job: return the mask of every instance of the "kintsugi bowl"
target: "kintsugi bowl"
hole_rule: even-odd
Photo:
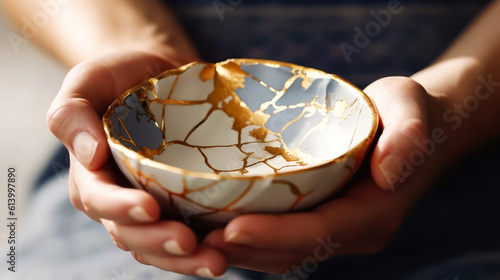
[[[167,71],[127,91],[110,106],[102,119],[113,156],[119,167],[132,184],[153,194],[166,212],[183,218],[185,222],[198,221],[224,223],[241,213],[283,213],[310,207],[331,196],[350,179],[358,168],[375,135],[378,123],[378,114],[372,102],[363,92],[341,78],[321,71],[286,63],[264,60],[233,59],[218,63],[192,63],[176,69]]]

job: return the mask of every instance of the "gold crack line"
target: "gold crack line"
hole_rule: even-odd
[[[208,158],[203,152],[201,149],[202,148],[197,148],[198,150],[204,158],[205,159],[205,163],[207,167],[213,170],[215,174],[217,174],[221,172],[217,169],[211,166],[211,165],[208,160]]]
[[[354,131],[351,138],[346,154],[350,149],[357,130],[359,123],[359,121],[363,107],[361,107],[359,112],[355,127]]]
[[[158,82],[158,79],[152,78],[147,81],[148,85],[149,84],[147,89],[152,92],[154,99],[157,99],[158,97],[156,91],[156,86]]]
[[[214,181],[208,184],[203,186],[196,189],[186,189],[186,192],[183,194],[186,195],[191,193],[203,191],[209,188],[210,188],[220,182],[218,181]]]
[[[185,194],[189,191],[187,182],[186,177],[187,176],[183,175],[182,176],[183,192],[181,193]]]
[[[292,211],[302,200],[313,192],[313,190],[311,190],[308,192],[303,194],[297,186],[291,182],[284,180],[273,180],[272,183],[279,184],[289,185],[290,190],[296,197],[296,199],[289,209],[288,212]]]
[[[162,138],[162,142],[165,143],[166,143],[166,133],[165,128],[166,130],[165,121],[166,111],[165,113],[166,107],[168,105],[164,104],[162,107],[162,120],[161,124]],[[166,147],[165,145],[165,147],[164,150]]]
[[[259,112],[265,114],[264,111],[271,106],[275,109],[277,108],[276,102],[284,95],[293,84],[295,80],[299,78],[298,76],[294,75],[285,82],[284,87],[281,91],[277,91],[275,96],[269,101],[262,103],[259,109],[255,113]]]
[[[292,167],[297,167],[301,165],[286,165],[279,168],[276,168],[277,171],[281,171],[282,169]]]
[[[149,100],[149,103],[157,104],[170,105],[188,106],[193,105],[198,105],[208,103],[208,101],[206,100],[180,100],[170,99],[166,100],[160,99],[155,99],[153,100]]]
[[[245,158],[243,160],[243,165],[240,171],[241,174],[245,174],[249,172],[248,171],[246,168],[247,163],[249,158],[253,152],[248,153],[244,151],[243,152],[241,140],[242,129],[238,131],[238,140],[237,147],[241,153],[245,154]]]
[[[197,206],[206,210],[217,212],[223,211],[226,212],[230,212],[237,213],[240,211],[236,210],[222,210],[222,208],[218,208],[210,206],[205,205],[198,202],[186,196],[181,195],[174,193],[170,193],[174,196],[176,196],[181,198],[187,201],[192,203]],[[168,192],[169,192],[169,190],[162,188],[164,190]]]
[[[262,103],[259,110],[255,111],[263,113],[271,104],[275,109],[277,105],[275,104],[289,89],[297,79],[301,77],[301,76],[296,73],[293,72],[293,68],[290,73],[294,75],[288,79],[284,84],[284,85],[283,89],[279,91],[274,90],[276,91],[271,90],[272,87],[268,86],[271,91],[275,92],[275,97],[270,100],[270,101]],[[251,78],[255,79],[260,81],[260,80],[247,73]]]
[[[324,118],[322,118],[320,122],[319,122],[314,126],[310,129],[308,131],[304,136],[301,141],[294,149],[300,149],[301,145],[305,142],[310,135],[321,128],[325,126],[326,122],[328,122],[328,120],[325,116]]]
[[[249,167],[251,167],[261,163],[263,163],[267,165],[272,168],[272,167],[267,164],[267,161],[271,160],[277,157],[279,155],[272,155],[272,157],[265,159],[260,160],[253,163],[249,165],[244,166],[245,169]]]
[[[306,111],[306,107],[304,107],[301,113],[295,118],[286,123],[285,125],[279,133],[280,135],[290,126],[295,123],[305,115]]]
[[[255,183],[255,180],[252,180],[242,193],[238,195],[238,197],[234,200],[225,206],[220,209],[220,211],[231,211],[229,208],[233,206],[244,198],[247,193],[252,189]],[[232,211],[239,211],[235,209],[232,209]]]
[[[177,85],[177,83],[180,77],[180,74],[178,74],[178,76],[177,74],[173,84],[167,97],[167,100],[171,99],[171,97]]]
[[[204,149],[217,148],[224,148],[237,147],[237,145],[241,145],[239,144],[223,145],[203,146],[199,146],[190,144],[180,140],[174,140],[167,142],[167,146],[178,144],[179,145],[183,145],[192,148],[200,148]],[[277,142],[280,140],[278,139],[272,139],[274,140],[263,141],[265,142],[257,141],[247,142],[241,143],[242,147],[243,146],[251,144],[257,144],[261,143],[264,144],[264,143],[268,144],[273,142]],[[246,154],[250,153],[254,153],[252,152],[247,152],[243,151],[241,152]]]
[[[307,139],[310,135],[322,127],[326,126],[325,125],[325,122],[329,120],[326,119],[326,116],[324,116],[322,120],[308,131],[299,144],[293,149],[300,149],[300,147]],[[357,99],[354,101],[349,105],[348,106],[349,109],[351,107],[359,100]],[[347,151],[350,149],[352,143],[352,139],[351,137],[351,142]],[[359,115],[357,121],[359,122]],[[331,110],[327,111],[329,112],[333,111]],[[347,117],[351,115],[352,113],[351,114],[347,116]]]
[[[209,210],[217,212],[219,211],[219,209],[214,207],[204,205],[191,199],[186,196],[188,195],[183,192],[184,193],[176,193],[163,187],[164,186],[158,183],[158,186],[160,186],[160,190],[164,192],[165,192],[171,196],[175,196],[181,198],[198,206],[205,209],[205,210]],[[186,191],[187,189],[187,183],[185,180],[184,175],[183,177],[183,184],[185,188]],[[139,171],[137,171],[140,173],[143,173]],[[172,202],[173,202],[173,198],[172,197]],[[148,178],[147,176],[144,177]],[[174,203],[172,203],[173,206]],[[177,210],[179,209],[177,208],[176,208]]]
[[[266,159],[264,162],[263,160],[263,163],[272,169],[275,174],[279,174],[279,171],[274,167],[270,165],[267,161]]]
[[[208,111],[204,118],[190,130],[186,136],[183,141],[184,142],[187,144],[187,141],[192,134],[204,123],[207,121],[210,116],[215,110],[212,104],[212,106]]]
[[[113,125],[111,125],[111,126],[113,130],[120,138],[121,139],[126,142],[129,143],[135,147],[139,150],[143,151],[144,149],[138,146],[132,138],[129,133],[123,122],[117,115],[115,111],[113,109],[113,113],[123,129],[129,138],[130,139],[126,139],[120,134],[122,133],[118,133]],[[126,106],[123,107],[127,108]]]
[[[352,106],[353,108],[358,101],[358,98],[356,98],[352,103],[348,105],[344,111],[344,114],[343,114],[341,119],[342,121],[346,119],[348,117],[352,115],[358,107],[356,106],[357,107],[353,109]],[[352,112],[346,113],[346,112],[349,108],[351,111]]]

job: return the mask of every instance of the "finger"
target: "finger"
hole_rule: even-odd
[[[102,223],[110,234],[112,238],[119,247],[128,251],[133,251],[164,256],[168,254],[172,255],[185,256],[190,255],[196,248],[197,244],[197,240],[193,231],[185,225],[181,223],[173,221],[160,221],[155,223],[142,225],[126,225],[103,219]]]
[[[74,181],[73,174],[73,173],[70,167],[68,182],[69,184],[69,194],[70,200],[73,206],[77,209],[81,211],[85,210],[84,209],[83,205],[81,202],[81,196],[80,198],[79,192]]]
[[[224,239],[227,243],[263,249],[282,250],[290,250],[313,255],[317,249],[331,257],[338,254],[370,253],[378,251],[385,246],[406,213],[393,211],[390,209],[398,209],[408,192],[388,193],[374,187],[374,183],[369,177],[361,181],[358,181],[356,187],[346,192],[345,196],[326,202],[309,212],[278,215],[245,215],[237,217],[228,223],[224,231]]]
[[[318,226],[316,218],[308,219],[306,214],[296,218],[291,214],[285,217],[271,216],[248,216],[244,219],[239,220],[238,228],[226,228],[224,235],[224,241],[229,244],[240,245],[262,250],[296,252],[305,256],[317,256],[322,260],[339,255],[348,254],[362,254],[379,252],[387,243],[395,230],[392,224],[384,222],[396,217],[388,216],[388,217],[366,214],[362,209],[365,205],[356,205],[359,209],[352,207],[347,207],[348,200],[339,207],[335,206],[336,201],[328,205],[335,208],[328,211],[332,216],[323,218],[320,224],[324,226]],[[238,255],[238,250],[227,246],[225,250],[235,250]],[[375,226],[384,226],[388,224],[387,228],[379,229]],[[322,227],[328,227],[330,231],[326,233]],[[383,222],[379,223],[372,222],[378,220]],[[338,218],[332,215],[343,216]],[[294,261],[293,258],[287,261]],[[247,223],[247,226],[242,223]]]
[[[154,221],[160,216],[160,208],[156,200],[149,194],[143,190],[124,188],[115,184],[111,171],[107,166],[95,171],[90,171],[73,159],[72,161],[73,178],[77,187],[84,212],[91,217],[95,219],[103,219],[112,220],[121,223],[141,223]]]
[[[201,245],[192,255],[183,257],[173,256],[160,256],[151,254],[136,252],[133,253],[134,258],[143,264],[152,265],[163,270],[170,271],[182,274],[211,278],[215,278],[224,274],[227,268],[226,260],[222,254],[214,249]]]
[[[111,55],[77,65],[68,73],[58,94],[51,105],[47,115],[47,123],[50,130],[84,166],[92,170],[96,169],[103,165],[109,156],[106,140],[100,117],[109,104],[118,96],[127,89],[139,83],[148,76],[159,74],[159,69],[166,70],[171,64],[153,55],[138,52],[116,55]]]
[[[371,162],[372,174],[378,186],[383,189],[394,191],[396,187],[407,179],[413,172],[414,168],[425,160],[426,151],[421,151],[428,148],[428,131],[425,102],[427,94],[424,88],[412,79],[404,77],[390,77],[378,80],[367,87],[365,91],[374,101],[379,111],[383,131],[376,145]]]
[[[301,213],[277,215],[244,215],[236,218],[229,222],[224,231],[224,240],[229,243],[249,246],[257,248],[268,248],[278,250],[299,250],[303,248],[309,248],[316,243],[316,237],[326,235],[326,230],[322,215],[317,212],[309,212],[305,213]]]
[[[207,245],[220,251],[225,255],[229,265],[248,269],[271,273],[283,273],[289,270],[295,265],[301,263],[304,258],[304,254],[296,251],[286,250],[277,250],[256,248],[243,245],[236,245],[225,242],[223,230],[221,229],[212,232],[204,239],[203,244]]]

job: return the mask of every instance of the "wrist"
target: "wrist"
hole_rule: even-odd
[[[153,53],[167,60],[176,66],[184,64],[198,59],[197,53],[172,12],[160,0],[146,0],[142,1],[128,0],[111,0],[107,1],[91,0],[74,0],[61,7],[61,16],[52,18],[46,28],[40,29],[39,34],[33,39],[64,65],[70,68],[81,62],[119,51],[140,51]],[[29,8],[35,0],[24,0],[19,2],[19,15],[30,14]]]
[[[429,110],[430,134],[434,130],[444,131],[447,141],[441,145],[440,151],[447,164],[464,156],[493,139],[499,134],[500,120],[500,111],[497,106],[500,102],[500,72],[485,66],[487,64],[470,57],[461,57],[442,60],[419,72],[411,77],[417,81],[427,90],[429,99]]]
[[[139,51],[149,53],[159,57],[167,61],[174,67],[178,67],[194,61],[200,60],[198,54],[195,49],[190,43],[189,41],[181,42],[169,42],[170,38],[163,34],[158,34],[145,37],[141,40],[132,40],[128,39],[111,41],[107,46],[93,54],[89,54],[91,58],[122,51]]]

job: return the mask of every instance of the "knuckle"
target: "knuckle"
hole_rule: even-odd
[[[69,195],[71,204],[77,209],[81,211],[83,210],[82,207],[80,197],[78,193],[78,190],[75,183],[70,180],[69,183]]]
[[[122,250],[126,252],[131,250],[127,248],[127,247],[120,243],[116,240],[113,239],[113,241],[116,247],[117,247]]]
[[[79,210],[82,211],[84,211],[84,208],[83,208],[80,200],[78,196],[74,195],[70,195],[70,201],[73,206],[74,207]]]
[[[90,212],[95,210],[95,197],[96,195],[94,191],[96,187],[92,187],[99,184],[98,180],[92,176],[84,176],[87,174],[81,174],[78,176],[74,176],[75,180],[73,183],[77,188],[81,203],[85,211]],[[74,172],[82,172],[80,170]]]
[[[416,81],[411,78],[407,77],[395,77],[393,78],[397,79],[397,83],[402,87],[407,89],[408,91],[413,92],[420,93],[425,92],[425,89]]]
[[[134,259],[140,263],[146,265],[150,265],[147,261],[144,255],[141,253],[134,251],[132,251],[131,254]]]
[[[121,248],[120,235],[119,237],[118,231],[114,222],[107,220],[102,220],[102,223],[105,228],[113,241],[119,248]]]
[[[70,69],[67,74],[65,78],[64,83],[68,83],[72,86],[74,85],[73,81],[80,81],[86,79],[84,78],[94,77],[94,75],[102,73],[101,65],[95,60],[86,60],[77,64]]]
[[[393,98],[396,93],[407,98],[409,97],[416,98],[423,101],[424,96],[426,95],[426,91],[423,86],[411,78],[403,76],[391,76],[382,78],[374,82],[366,88],[368,93],[382,99],[387,98]]]
[[[381,84],[385,86],[386,87],[394,87],[404,89],[409,92],[421,93],[425,92],[425,89],[416,81],[411,78],[404,76],[389,76],[391,77],[386,77],[379,80]]]
[[[87,215],[93,215],[93,207],[92,200],[89,196],[84,193],[81,193],[80,195],[80,199],[82,207],[83,207],[83,211],[87,213]]]
[[[72,79],[70,80],[77,78],[81,76],[83,76],[88,72],[90,68],[89,61],[82,61],[71,68],[68,72],[66,76],[66,79]]]
[[[119,236],[118,237],[118,232],[114,223],[114,222],[104,220],[103,223],[103,224],[108,232],[112,240],[117,247],[124,251],[130,251],[130,249],[122,243]]]
[[[108,232],[115,245],[116,246],[122,250],[125,251],[130,251],[130,249],[120,241],[120,237],[118,236],[118,232],[114,223],[112,222],[105,222],[106,224],[106,229]]]
[[[70,98],[65,100],[59,101],[51,105],[46,117],[46,122],[49,129],[54,135],[64,142],[64,140],[70,141],[71,136],[67,133],[74,134],[78,131],[79,126],[71,125],[75,118],[74,117],[76,112],[79,112],[86,107],[92,107],[89,101],[83,98]]]
[[[69,104],[53,104],[50,108],[47,114],[46,118],[46,122],[49,129],[57,138],[59,135],[59,130],[67,117],[70,113],[71,112]]]

